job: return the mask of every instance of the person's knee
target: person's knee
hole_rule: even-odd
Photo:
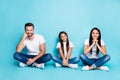
[[[52,56],[51,58],[52,60],[56,60],[59,59],[55,56]]]
[[[15,58],[13,59],[18,59],[20,57],[20,53],[16,52],[15,52],[13,56]]]
[[[51,54],[47,54],[46,57],[48,60],[51,60],[52,57]]]
[[[81,54],[80,57],[80,59],[85,59],[85,54]]]
[[[80,60],[80,57],[76,57],[75,60],[77,62],[81,61]]]
[[[18,53],[16,51],[13,56],[15,60],[18,56]]]
[[[110,56],[109,55],[105,55],[106,62],[107,61],[111,60],[110,59]]]

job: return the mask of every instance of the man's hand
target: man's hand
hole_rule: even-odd
[[[29,65],[33,63],[34,61],[35,63],[35,60],[31,58],[28,58],[27,65]]]
[[[26,32],[25,31],[22,38],[24,38],[24,40],[27,36]]]

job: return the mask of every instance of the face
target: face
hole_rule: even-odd
[[[97,30],[93,30],[92,33],[92,38],[94,39],[98,39],[99,35],[99,32]]]
[[[60,36],[61,40],[64,42],[68,41],[67,40],[67,37],[63,32]]]
[[[25,31],[28,37],[32,37],[32,36],[34,32],[34,30],[32,26],[27,26]]]

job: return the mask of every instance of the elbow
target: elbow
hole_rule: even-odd
[[[87,54],[88,52],[84,50],[84,54]]]
[[[42,52],[43,56],[46,52],[46,50],[43,50]]]
[[[101,52],[105,55],[106,55],[106,51]]]
[[[21,51],[17,46],[16,48],[16,52],[21,52]]]
[[[16,52],[21,52],[21,50],[17,49],[16,48]]]

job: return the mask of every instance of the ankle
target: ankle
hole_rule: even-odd
[[[89,66],[89,70],[93,70],[95,68],[93,66]]]

